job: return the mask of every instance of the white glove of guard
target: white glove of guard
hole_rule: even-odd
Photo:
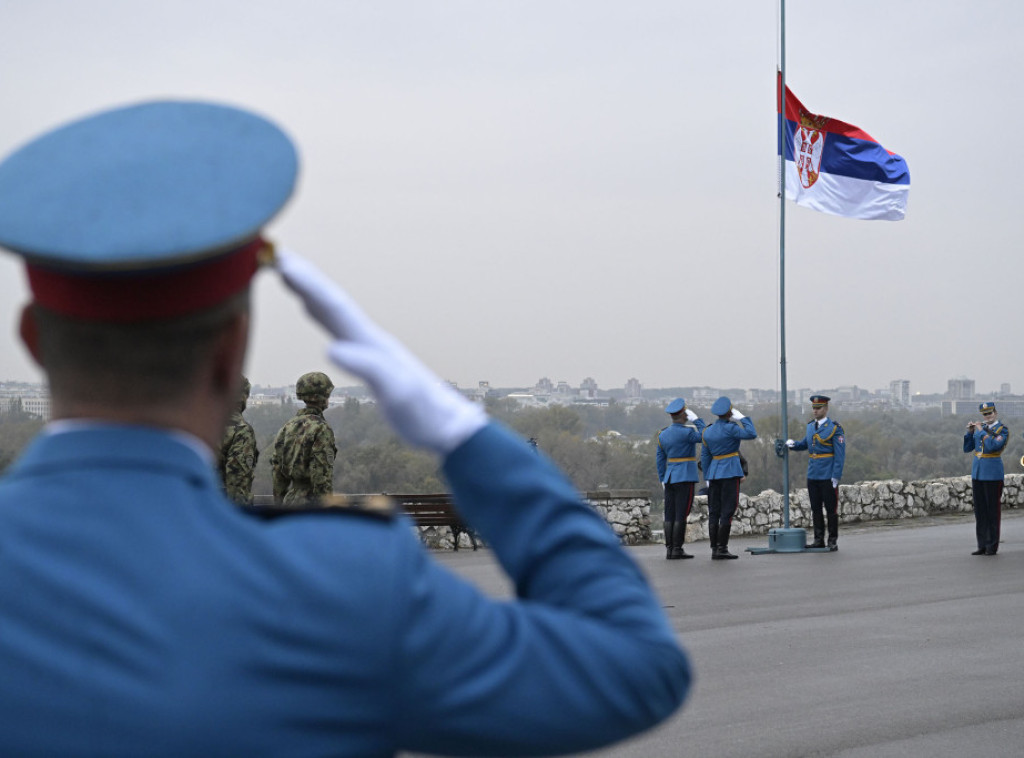
[[[692,422],[696,421],[698,418],[697,414],[688,408],[686,410],[686,416],[689,421]]]
[[[835,478],[831,479],[832,486],[833,488],[837,488],[839,484],[839,479]]]
[[[427,368],[394,337],[374,323],[348,295],[312,264],[294,253],[278,249],[276,257],[276,266],[287,286],[301,298],[308,312],[336,340],[327,348],[330,359],[341,368],[366,382],[376,397],[383,413],[396,432],[410,444],[430,449],[444,457],[488,423],[482,408],[466,399]]]
[[[787,439],[785,443],[787,448],[793,449],[795,445],[795,441],[792,439]]]
[[[746,416],[736,409],[734,407],[732,410],[732,419],[736,420],[740,420]]]

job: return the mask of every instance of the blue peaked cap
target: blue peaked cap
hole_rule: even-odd
[[[995,412],[995,404],[989,400],[988,402],[984,402],[979,405],[979,411],[981,412],[990,411]]]
[[[711,409],[712,415],[721,416],[728,414],[732,407],[731,401],[727,396],[722,396],[716,400]]]
[[[25,257],[31,263],[75,272],[153,270],[214,257],[255,239],[262,227],[283,207],[295,188],[299,160],[291,140],[276,126],[258,115],[229,106],[193,101],[155,101],[113,109],[72,122],[40,136],[0,162],[0,245]]]
[[[682,398],[674,398],[665,409],[665,411],[670,414],[675,414],[685,409],[685,400]]]

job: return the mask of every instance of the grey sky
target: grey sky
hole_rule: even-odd
[[[142,99],[184,97],[219,100],[252,108],[280,123],[298,144],[303,164],[299,190],[268,235],[316,261],[442,376],[469,387],[484,379],[497,386],[528,386],[543,376],[576,384],[590,375],[603,387],[620,387],[634,375],[646,386],[692,385],[778,387],[778,217],[774,72],[777,60],[776,2],[398,0],[213,0],[146,3],[127,0],[25,0],[0,4],[0,152],[6,153],[44,129],[91,111]],[[905,222],[854,222],[787,205],[788,375],[790,387],[887,386],[891,379],[910,378],[912,392],[944,392],[947,378],[966,374],[985,392],[1005,382],[1024,392],[1024,351],[1013,349],[1022,229],[1019,193],[1023,4],[1002,1],[866,0],[856,4],[788,0],[787,81],[808,109],[856,124],[908,161],[912,184]],[[339,385],[352,382],[324,359],[325,340],[274,278],[263,274],[255,288],[256,311],[248,373],[255,384],[286,384],[308,369],[328,370]],[[20,262],[3,254],[0,267],[0,379],[40,379],[15,337],[16,312],[26,297]]]

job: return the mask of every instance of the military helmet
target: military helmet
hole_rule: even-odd
[[[321,397],[329,397],[334,388],[333,383],[327,375],[321,372],[311,372],[303,375],[299,378],[296,384],[296,395],[301,399]]]

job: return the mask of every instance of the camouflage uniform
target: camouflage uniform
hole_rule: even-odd
[[[256,438],[253,428],[242,416],[241,412],[236,410],[230,417],[222,443],[219,464],[221,479],[228,497],[241,505],[249,505],[253,503],[252,486],[258,455]]]
[[[229,419],[219,454],[218,465],[221,481],[229,498],[242,505],[253,504],[252,485],[258,454],[254,430],[241,416],[246,407],[252,384],[246,377],[242,376],[238,401],[235,410]]]
[[[296,385],[297,395],[307,403],[307,407],[301,410],[278,432],[271,461],[273,472],[273,494],[277,503],[299,503],[333,491],[333,468],[337,450],[333,431],[324,418],[320,405],[325,407],[333,385],[327,376],[319,372],[302,375]]]

